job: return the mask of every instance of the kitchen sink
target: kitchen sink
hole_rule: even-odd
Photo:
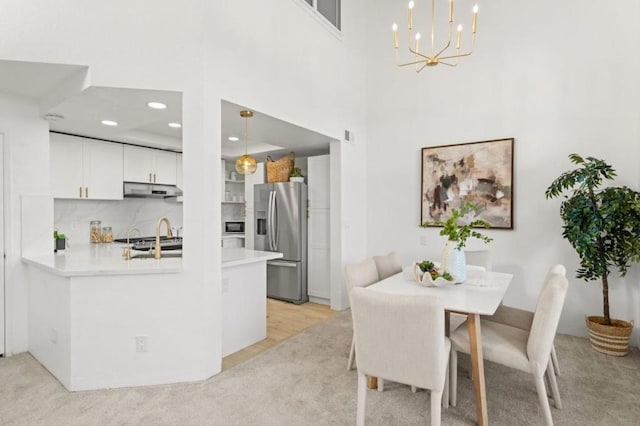
[[[140,254],[135,254],[130,257],[133,259],[153,259],[154,257],[154,253],[138,253]],[[182,257],[182,253],[170,252],[172,253],[162,253],[161,257],[164,258],[180,258]]]

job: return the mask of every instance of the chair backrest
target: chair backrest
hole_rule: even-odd
[[[492,270],[491,253],[489,250],[464,250],[466,264],[468,265],[479,266],[485,268],[485,270],[490,271]]]
[[[388,254],[383,256],[373,256],[374,261],[376,265],[379,277],[380,280],[384,279],[402,271],[402,265],[398,256],[395,251],[393,251]]]
[[[405,384],[438,391],[443,390],[448,356],[444,325],[444,307],[440,299],[433,296],[425,296],[387,294],[364,288],[354,288],[351,292],[353,322],[356,351],[356,364],[360,372]]]
[[[367,258],[357,264],[353,264],[345,266],[345,282],[347,290],[347,293],[350,293],[351,289],[355,287],[365,287],[379,281],[379,277],[376,265],[372,258]]]
[[[562,273],[564,268],[554,270],[555,266],[547,275],[546,280],[543,284],[539,295],[527,344],[527,354],[532,368],[536,373],[541,374],[546,370],[554,340],[567,291],[568,285],[568,281]]]

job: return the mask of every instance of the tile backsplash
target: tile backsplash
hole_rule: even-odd
[[[114,238],[125,238],[128,230],[133,227],[139,228],[142,236],[155,236],[155,226],[158,219],[164,216],[168,218],[175,233],[183,224],[182,203],[177,202],[174,198],[164,199],[139,199],[133,198],[119,201],[73,200],[58,199],[54,200],[54,227],[61,233],[65,234],[70,244],[89,244],[90,237],[89,224],[90,220],[101,220],[103,226],[112,226]],[[164,224],[160,230],[164,234]]]

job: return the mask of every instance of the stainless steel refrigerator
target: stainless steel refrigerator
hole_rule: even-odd
[[[260,184],[254,185],[254,201],[255,227],[254,246],[256,250],[279,252],[283,254],[283,258],[267,262],[267,297],[288,301],[298,304],[308,302],[307,285],[307,186],[303,183],[282,182],[280,183]]]

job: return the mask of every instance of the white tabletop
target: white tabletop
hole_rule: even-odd
[[[402,272],[380,281],[368,287],[373,290],[386,293],[413,295],[431,295],[438,296],[443,302],[446,310],[484,315],[490,315],[494,313],[504,296],[513,276],[505,273],[491,272],[475,269],[468,269],[466,282],[459,284],[445,284],[439,287],[426,287],[416,282],[414,278],[403,274]]]

